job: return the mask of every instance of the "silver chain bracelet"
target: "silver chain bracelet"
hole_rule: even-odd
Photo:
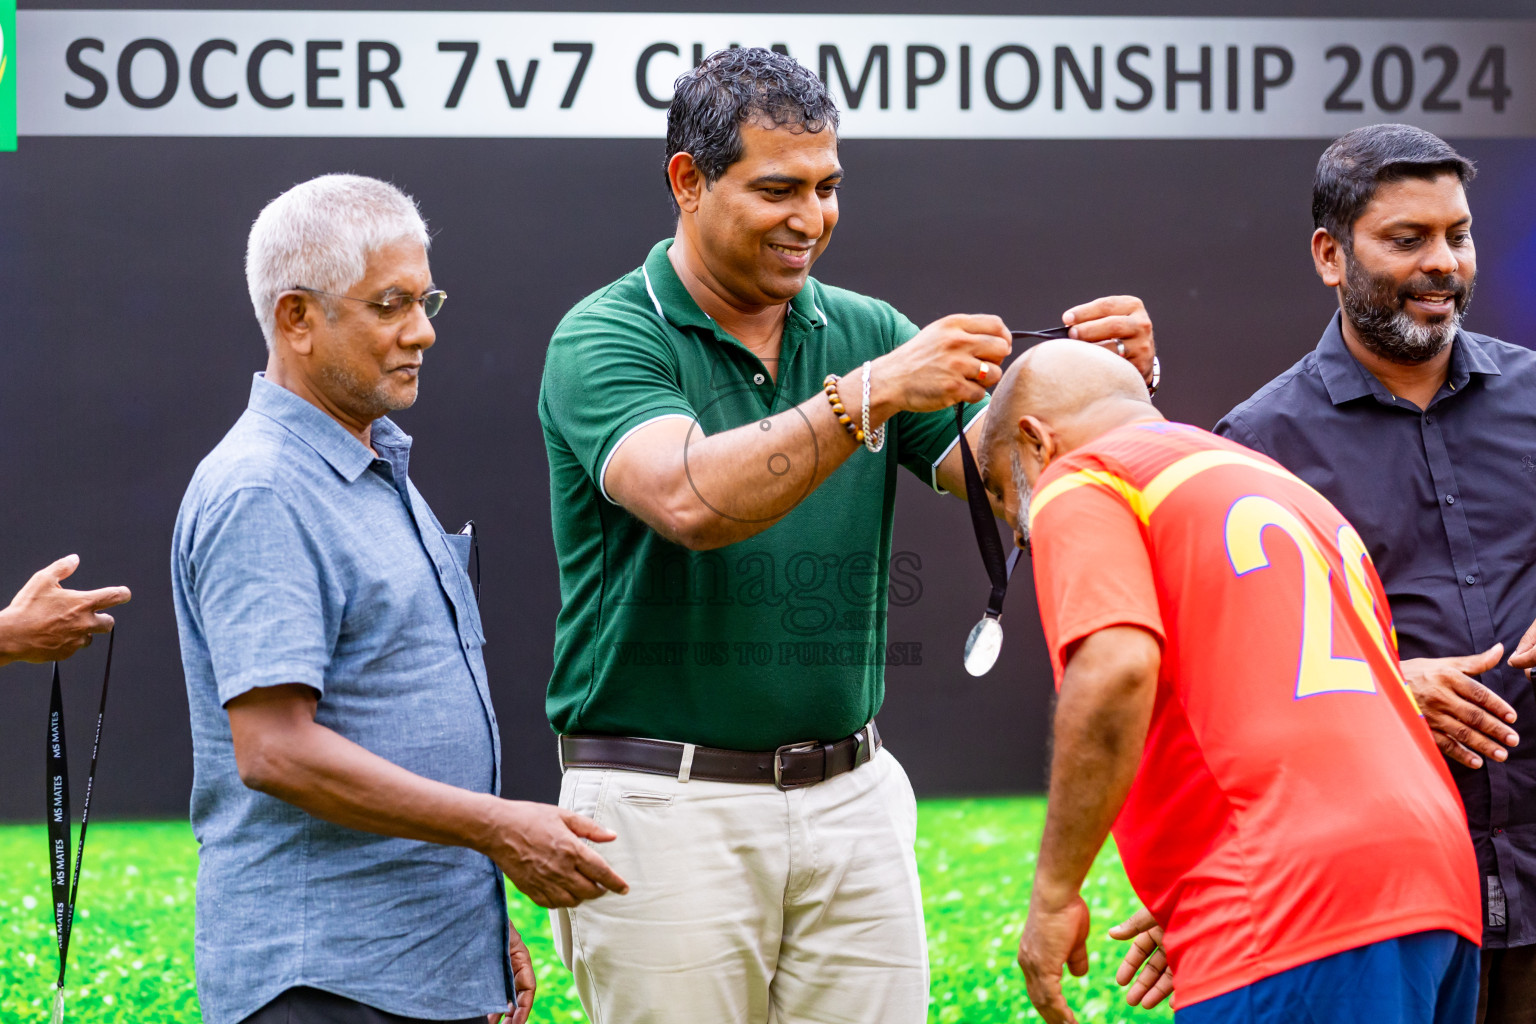
[[[864,436],[863,444],[870,453],[878,453],[883,449],[886,436],[885,424],[873,431],[870,426],[870,404],[871,362],[867,361],[863,364],[862,385],[862,428]]]

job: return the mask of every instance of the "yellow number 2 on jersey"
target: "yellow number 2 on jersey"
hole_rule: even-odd
[[[1331,568],[1317,537],[1295,514],[1275,500],[1256,494],[1238,499],[1229,509],[1225,529],[1225,543],[1229,559],[1238,577],[1271,565],[1262,545],[1265,527],[1275,526],[1292,539],[1301,554],[1303,573],[1302,633],[1295,695],[1297,699],[1328,692],[1379,692],[1368,662],[1359,659],[1335,657],[1332,650],[1334,603],[1330,582]],[[1341,565],[1353,612],[1364,622],[1370,636],[1392,665],[1397,662],[1388,652],[1374,609],[1374,600],[1363,572],[1364,545],[1348,525],[1340,530],[1339,545],[1344,555]]]

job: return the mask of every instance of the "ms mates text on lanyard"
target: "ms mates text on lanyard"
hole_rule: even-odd
[[[70,860],[70,807],[63,706],[58,662],[54,663],[48,733],[46,741],[49,862],[59,960],[59,969],[51,1019],[52,1024],[61,1024],[64,1018],[64,992],[68,951],[79,881],[109,682],[115,636],[113,631],[109,639],[94,740],[83,805],[79,841],[72,874]]]

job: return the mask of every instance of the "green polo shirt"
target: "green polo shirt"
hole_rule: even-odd
[[[607,497],[602,478],[613,452],[633,431],[662,417],[687,417],[707,436],[766,419],[820,393],[826,373],[846,373],[910,340],[919,329],[889,304],[812,280],[789,304],[776,380],[754,354],[720,329],[695,303],[669,264],[670,238],[653,247],[643,266],[578,303],[560,322],[549,347],[538,406],[550,465],[552,516],[562,595],[546,709],[555,731],[649,737],[738,750],[766,750],[797,741],[839,739],[859,729],[882,706],[884,664],[915,659],[914,645],[886,643],[887,596],[898,463],[937,488],[934,469],[956,441],[955,412],[900,413],[889,423],[886,447],[879,455],[860,449],[780,521],[754,537],[717,550],[695,552],[671,543]]]

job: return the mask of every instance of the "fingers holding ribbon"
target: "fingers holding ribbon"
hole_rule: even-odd
[[[1142,300],[1133,296],[1107,296],[1069,309],[1063,315],[1063,322],[1071,328],[1069,337],[1097,344],[1131,361],[1150,383],[1155,374],[1153,363],[1156,352],[1152,323]]]

